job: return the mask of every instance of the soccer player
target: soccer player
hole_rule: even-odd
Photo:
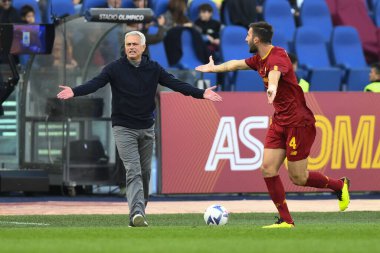
[[[273,33],[272,26],[264,21],[250,24],[246,39],[251,53],[256,53],[251,57],[246,59],[228,61],[219,65],[215,65],[211,56],[208,64],[199,66],[195,69],[202,72],[221,72],[252,69],[257,71],[263,79],[267,92],[268,103],[273,105],[275,110],[272,121],[265,139],[263,163],[261,167],[261,171],[268,189],[269,194],[277,209],[280,216],[275,224],[262,227],[266,228],[294,228],[294,223],[287,206],[283,184],[278,174],[279,169],[286,157],[288,161],[288,173],[291,180],[295,185],[319,188],[328,188],[336,192],[339,202],[339,207],[342,212],[347,208],[350,200],[349,193],[349,180],[345,177],[338,179],[332,179],[319,172],[307,171],[308,157],[316,134],[315,119],[311,110],[307,107],[303,92],[297,81],[291,62],[285,50],[271,44]]]

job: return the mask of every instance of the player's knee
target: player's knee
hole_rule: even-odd
[[[300,186],[304,186],[306,183],[307,177],[306,177],[303,175],[293,175],[289,174],[289,177],[293,184]]]
[[[264,163],[263,163],[260,168],[261,172],[264,178],[265,177],[271,177],[276,176],[276,172],[272,169],[271,168],[271,167]]]

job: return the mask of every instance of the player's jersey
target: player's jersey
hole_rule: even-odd
[[[285,50],[279,47],[273,46],[266,56],[262,58],[257,54],[245,60],[247,65],[254,70],[258,71],[259,75],[263,78],[264,85],[268,89],[268,75],[271,70],[277,70],[281,72],[281,76],[278,84],[277,93],[273,103],[275,111],[272,121],[282,126],[286,126],[295,127],[309,125],[315,123],[315,119],[313,114],[309,108],[307,107],[303,92],[300,86],[298,85],[296,76],[293,70],[291,62]]]

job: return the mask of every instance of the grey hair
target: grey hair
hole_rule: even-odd
[[[143,33],[142,33],[138,31],[132,31],[125,34],[125,42],[127,38],[127,37],[131,35],[138,35],[140,38],[141,45],[145,45],[146,41],[146,39]]]

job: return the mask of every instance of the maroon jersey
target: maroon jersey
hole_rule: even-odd
[[[279,47],[273,46],[266,56],[262,58],[257,54],[250,58],[244,59],[247,65],[254,70],[258,71],[259,75],[263,78],[264,85],[268,89],[268,75],[271,70],[277,70],[281,72],[281,76],[278,84],[277,93],[273,103],[275,111],[273,117],[273,121],[279,125],[284,126],[295,127],[309,125],[315,123],[315,119],[313,114],[307,106],[302,89],[298,84],[296,76],[293,70],[291,62],[285,50]]]

